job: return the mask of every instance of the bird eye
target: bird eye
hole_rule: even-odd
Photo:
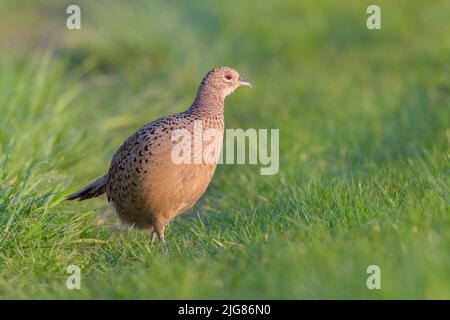
[[[225,80],[228,81],[232,80],[232,75],[230,74],[226,74],[225,76]]]

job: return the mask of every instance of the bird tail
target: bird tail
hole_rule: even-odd
[[[106,192],[106,190],[107,176],[105,175],[94,182],[90,184],[84,188],[66,197],[66,200],[76,200],[80,201],[100,196],[101,195]]]

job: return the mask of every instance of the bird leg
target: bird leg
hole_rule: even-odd
[[[153,244],[156,239],[157,235],[157,233],[154,229],[151,233],[151,237],[150,244]]]
[[[162,243],[164,250],[164,251],[167,256],[169,252],[168,251],[167,243],[166,243],[164,235],[165,228],[164,224],[157,224],[156,226],[155,224],[154,233],[155,231],[158,237]]]

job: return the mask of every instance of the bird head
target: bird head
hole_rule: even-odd
[[[231,68],[227,67],[221,67],[210,70],[205,77],[202,82],[202,86],[213,88],[225,97],[232,93],[237,88],[241,86],[247,86],[251,87],[250,82],[241,77],[237,71]]]

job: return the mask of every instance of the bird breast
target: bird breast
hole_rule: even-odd
[[[108,175],[107,193],[109,198],[115,205],[117,213],[129,224],[141,216],[164,215],[167,222],[191,207],[201,196],[205,191],[211,180],[214,173],[222,144],[223,134],[223,117],[202,118],[185,116],[172,116],[173,118],[160,119],[148,125],[137,132],[124,143],[114,156]],[[174,151],[177,147],[184,152],[184,159],[188,160],[186,153],[190,154],[190,161],[178,162],[174,160]],[[183,132],[191,137],[173,139],[173,134]],[[200,120],[203,127],[200,132],[198,126]],[[198,152],[201,152],[200,162]]]

